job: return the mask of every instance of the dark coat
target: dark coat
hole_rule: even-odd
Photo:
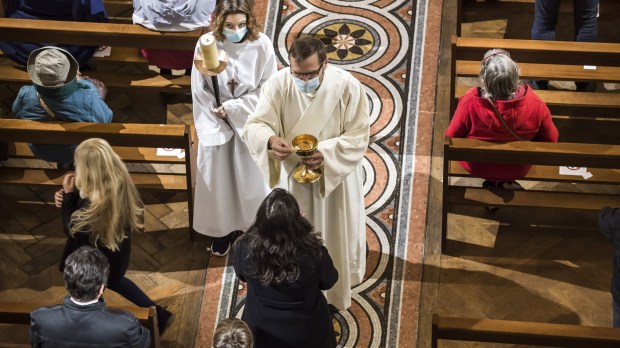
[[[71,214],[89,202],[87,200],[80,198],[79,193],[76,191],[74,192],[65,193],[62,205],[62,216],[64,231],[68,238],[65,247],[59,267],[61,272],[64,270],[65,260],[70,254],[82,246],[87,245],[97,247],[106,257],[110,265],[110,273],[108,279],[108,284],[114,284],[124,277],[129,265],[131,249],[131,235],[129,231],[124,231],[128,237],[123,240],[118,251],[112,251],[99,243],[95,246],[90,243],[90,233],[86,232],[79,232],[70,237],[69,231],[69,224],[71,220]]]
[[[612,208],[606,207],[601,209],[599,216],[599,227],[604,236],[607,237],[612,244],[614,249],[612,282],[611,289],[612,297],[616,300],[620,300],[620,208]]]
[[[322,246],[322,255],[319,260],[309,252],[302,252],[298,261],[301,266],[301,277],[293,283],[286,283],[264,287],[257,279],[247,276],[246,263],[245,259],[248,252],[246,240],[240,239],[234,249],[234,270],[241,281],[247,282],[247,294],[242,319],[248,324],[254,336],[255,348],[303,347],[322,348],[336,347],[336,340],[327,302],[321,290],[330,289],[338,279],[338,273],[326,248]]]
[[[77,305],[67,296],[63,304],[49,307],[42,307],[31,312],[30,341],[32,347],[72,348],[85,347],[124,347],[128,348],[139,347],[150,347],[151,342],[150,331],[142,326],[134,315],[123,310],[107,308],[102,298],[96,303],[84,306]]]

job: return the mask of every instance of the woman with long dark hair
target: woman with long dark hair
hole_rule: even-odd
[[[261,204],[252,227],[235,243],[234,268],[240,280],[247,283],[247,294],[242,318],[253,332],[256,348],[267,347],[336,347],[336,342],[327,302],[322,292],[332,287],[338,279],[338,273],[326,248],[308,220],[302,216],[295,198],[283,189],[274,189]]]

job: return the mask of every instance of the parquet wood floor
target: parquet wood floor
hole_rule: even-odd
[[[435,214],[429,215],[425,263],[425,271],[421,318],[426,314],[434,312],[446,316],[499,319],[601,326],[611,327],[611,304],[610,287],[613,251],[611,245],[599,232],[595,213],[529,208],[521,209],[503,208],[494,214],[481,207],[459,207],[451,210],[448,220],[448,245],[446,254],[438,256],[439,223]],[[479,1],[465,1],[462,36],[529,39],[533,14],[533,1]],[[599,123],[596,127],[582,120],[554,118],[564,141],[599,142],[617,143],[614,128],[619,122]],[[433,174],[438,180],[431,188],[430,204],[440,204],[441,146],[444,131],[450,117],[438,102],[435,140]],[[617,19],[620,7],[618,2],[601,2],[599,25],[599,40],[605,42],[618,42]],[[558,40],[572,40],[572,8],[568,0],[562,6],[558,31]],[[439,347],[517,347],[512,345],[442,341]],[[439,74],[438,95],[447,87]],[[418,342],[420,347],[431,346],[423,334]],[[428,323],[421,320],[421,331],[428,333]],[[454,7],[447,6],[446,11],[455,11]],[[538,183],[536,187],[541,188],[549,185]],[[450,38],[449,33],[444,33],[443,39]],[[605,192],[618,192],[613,188]]]
[[[168,308],[174,315],[170,324],[162,337],[162,347],[193,347],[204,286],[209,255],[206,251],[209,240],[199,235],[194,243],[189,242],[187,204],[185,195],[180,193],[141,191],[146,207],[144,232],[133,236],[132,253],[128,276],[156,302]],[[65,240],[61,224],[60,211],[53,206],[53,190],[34,187],[14,187],[0,186],[0,281],[0,300],[42,301],[52,304],[59,303],[66,294],[62,277],[58,267]],[[114,122],[177,123],[192,122],[191,97],[187,95],[161,95],[154,93],[143,93],[110,91],[107,100],[114,112]],[[0,325],[0,346],[11,343],[28,343],[27,328],[13,325]],[[5,112],[9,111],[16,89],[3,86],[0,90],[0,105]],[[117,305],[130,304],[126,299],[108,289],[104,295],[108,304]],[[183,166],[159,165],[157,171],[169,172],[184,171]],[[51,166],[43,161],[27,161],[28,166]],[[142,165],[142,169],[156,169],[146,165]]]

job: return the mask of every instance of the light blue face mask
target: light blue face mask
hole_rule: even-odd
[[[228,28],[223,28],[222,34],[225,36],[227,40],[231,42],[236,43],[240,42],[245,36],[247,32],[247,27],[244,27],[237,30],[233,30]]]
[[[315,91],[319,86],[320,84],[320,80],[319,76],[317,76],[307,81],[303,81],[303,80],[294,76],[294,80],[295,84],[300,91],[304,93],[311,93]]]

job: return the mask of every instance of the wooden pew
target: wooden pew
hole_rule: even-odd
[[[457,77],[479,77],[480,62],[485,52],[494,48],[501,48],[507,50],[511,56],[521,67],[521,79],[545,79],[579,81],[608,82],[620,82],[620,44],[612,43],[599,43],[525,40],[476,38],[467,38],[454,36],[452,44],[452,68],[451,97],[451,115],[455,110],[458,99],[468,88],[457,85]],[[601,108],[620,108],[620,98],[617,93],[582,93],[570,91],[535,91],[545,101],[549,100],[550,105],[567,105],[576,107]],[[597,69],[584,69],[584,66],[593,66]]]
[[[96,58],[96,61],[115,61],[125,63],[145,63],[144,59],[139,56],[139,48],[148,48],[182,50],[193,50],[202,30],[197,30],[190,32],[162,32],[152,31],[138,25],[113,23],[89,23],[85,26],[83,22],[37,20],[0,18],[0,40],[5,40],[21,42],[52,42],[63,44],[106,46],[112,46],[112,56],[105,58]],[[89,72],[88,75],[99,79],[109,87],[116,88],[143,88],[169,92],[188,92],[191,88],[191,80],[189,76],[166,77],[153,73],[132,74],[112,72]],[[0,72],[0,80],[14,84],[26,84],[31,82],[23,68],[4,66]]]
[[[54,144],[77,144],[89,138],[101,138],[107,140],[124,161],[140,163],[173,163],[185,165],[185,173],[181,174],[142,172],[130,173],[137,189],[157,189],[182,191],[186,193],[188,202],[190,240],[194,240],[193,219],[193,189],[195,184],[197,140],[193,126],[181,125],[97,123],[78,122],[72,123],[51,123],[10,119],[0,119],[0,139],[9,143],[9,157],[24,158],[32,158],[32,154],[24,143],[30,142],[34,139],[41,143]],[[11,167],[0,167],[0,184],[11,185],[61,185],[66,170]],[[176,148],[185,150],[185,158],[181,158],[156,156],[156,148]]]
[[[535,165],[523,180],[539,180],[555,182],[566,182],[586,184],[620,184],[620,146],[614,145],[568,143],[549,143],[518,141],[505,143],[494,143],[471,139],[445,138],[444,149],[443,195],[442,222],[442,252],[445,251],[447,240],[447,215],[451,205],[468,205],[500,207],[504,206],[523,207],[534,207],[591,210],[595,211],[605,206],[620,206],[620,195],[549,191],[489,189],[476,187],[454,186],[450,184],[450,176],[469,176],[455,161],[465,161],[487,163],[501,163],[530,164]],[[594,177],[587,180],[577,176],[560,176],[558,166],[572,166],[587,167]]]
[[[139,88],[145,90],[168,92],[189,92],[191,89],[191,81],[190,76],[165,76],[153,73],[146,74],[138,73],[124,73],[110,72],[88,71],[85,75],[102,81],[108,88],[127,89],[132,89]],[[6,84],[10,84],[23,85],[32,83],[25,67],[4,66],[0,66],[0,80]]]
[[[103,2],[108,18],[111,23],[122,23],[129,24],[133,23],[132,21],[133,9],[133,2],[125,0],[104,0]]]
[[[439,316],[435,314],[433,319],[432,332],[432,348],[438,348],[438,340],[447,340],[515,344],[539,346],[582,348],[608,348],[620,346],[620,330],[615,328],[532,322],[511,321],[505,320],[461,318]]]
[[[20,302],[0,301],[0,323],[7,324],[30,325],[30,313],[36,309],[45,306],[52,306],[57,304],[42,303],[40,302]],[[158,324],[155,306],[145,308],[134,306],[114,306],[110,308],[116,308],[125,310],[131,313],[139,319],[141,324],[150,331],[151,339],[151,348],[159,348],[160,344]]]

